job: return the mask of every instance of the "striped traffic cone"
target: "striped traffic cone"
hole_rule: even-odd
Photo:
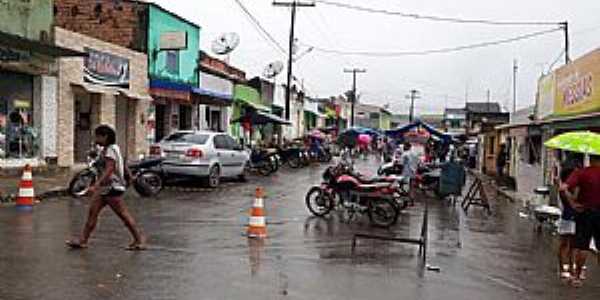
[[[26,165],[24,168],[22,178],[20,182],[18,196],[16,202],[16,208],[19,210],[28,211],[32,210],[34,201],[35,194],[33,185],[32,170],[31,165]]]
[[[253,207],[252,206],[249,222],[247,233],[248,238],[267,238],[266,225],[265,215],[264,208],[264,190],[260,187],[256,189],[256,195]]]

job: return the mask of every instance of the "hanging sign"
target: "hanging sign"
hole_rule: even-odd
[[[84,81],[100,85],[125,88],[129,88],[130,74],[130,67],[129,60],[115,55],[94,50],[89,48],[84,49],[88,55],[84,61]]]

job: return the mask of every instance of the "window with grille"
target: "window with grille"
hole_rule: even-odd
[[[179,51],[169,51],[167,52],[166,61],[166,68],[169,73],[174,74],[179,74]]]

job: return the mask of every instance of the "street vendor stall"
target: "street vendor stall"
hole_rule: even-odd
[[[414,122],[407,125],[390,130],[385,131],[385,135],[396,140],[404,141],[408,136],[408,138],[423,139],[428,140],[431,138],[438,140],[445,144],[449,144],[455,142],[452,136],[448,134],[444,133],[430,125],[419,120]]]

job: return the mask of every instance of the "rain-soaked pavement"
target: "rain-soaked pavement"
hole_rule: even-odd
[[[109,210],[104,212],[88,250],[76,251],[66,249],[63,241],[81,230],[86,213],[86,200],[65,199],[41,204],[30,214],[17,213],[13,208],[0,208],[0,299],[446,299],[597,299],[600,295],[600,271],[595,261],[589,263],[589,279],[582,289],[573,289],[559,282],[555,273],[555,239],[548,233],[536,234],[530,221],[519,217],[514,206],[503,200],[493,201],[493,215],[489,216],[475,208],[466,216],[460,209],[435,201],[431,201],[430,212],[428,263],[441,267],[440,272],[422,270],[416,246],[377,241],[359,241],[355,254],[350,253],[352,234],[368,232],[399,237],[416,236],[420,231],[423,205],[411,208],[392,230],[370,229],[367,220],[345,225],[336,217],[321,219],[311,217],[304,206],[304,196],[309,186],[319,182],[323,166],[299,170],[284,170],[270,178],[254,178],[248,183],[229,183],[224,187],[212,192],[165,191],[159,199],[139,199],[132,197],[127,202],[149,239],[150,250],[136,253],[124,251],[123,247],[130,241],[126,230]],[[242,236],[256,186],[265,186],[267,193],[266,205],[269,238],[264,241],[249,240]],[[360,163],[366,171],[375,164]]]

